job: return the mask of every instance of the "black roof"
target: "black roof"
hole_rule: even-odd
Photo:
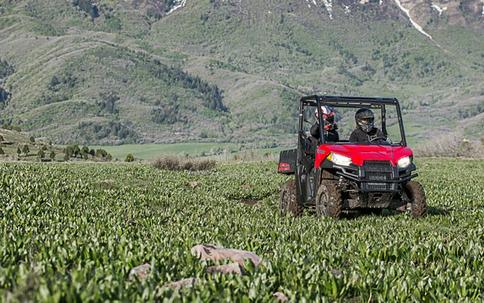
[[[317,100],[318,98],[322,104],[328,105],[356,107],[361,106],[377,106],[385,104],[395,105],[399,103],[396,98],[368,97],[359,97],[339,96],[313,95],[311,96],[306,96],[301,98],[301,102],[316,105]]]

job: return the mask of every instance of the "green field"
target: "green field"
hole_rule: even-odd
[[[179,156],[202,157],[210,157],[223,160],[231,160],[237,155],[243,158],[248,157],[257,157],[270,154],[276,154],[281,150],[291,147],[261,148],[244,148],[241,144],[225,143],[180,143],[178,144],[132,144],[112,146],[91,146],[95,149],[102,148],[112,155],[114,159],[124,160],[126,155],[130,153],[134,155],[136,159],[145,160],[152,160],[162,156]]]
[[[94,149],[100,148],[105,149],[107,152],[112,154],[113,158],[117,158],[123,161],[128,153],[132,153],[137,159],[150,160],[154,159],[157,157],[165,155],[172,155],[181,156],[185,155],[194,156],[200,156],[204,154],[210,155],[218,151],[221,152],[226,149],[229,153],[236,150],[238,151],[238,145],[227,143],[181,143],[179,144],[131,144],[112,146],[93,146]]]
[[[307,214],[299,218],[278,216],[278,189],[286,178],[275,173],[276,164],[269,162],[242,164],[220,163],[214,171],[194,172],[163,172],[145,164],[35,164],[0,163],[0,301],[80,302],[119,301],[125,302],[171,300],[189,302],[230,302],[273,301],[272,294],[277,291],[285,293],[292,302],[336,301],[347,302],[438,302],[446,301],[475,302],[484,300],[484,160],[430,159],[418,161],[420,179],[425,186],[430,210],[427,217],[417,220],[405,214],[386,213],[382,216],[364,216],[336,221]],[[190,247],[203,243],[212,243],[226,247],[249,250],[264,258],[259,268],[248,267],[246,276],[210,275],[204,272],[211,262],[201,262],[190,255]],[[145,281],[127,279],[130,269],[146,262],[152,264],[152,272]],[[201,281],[193,287],[175,291],[161,287],[165,283],[195,276]],[[256,204],[250,205],[241,202],[248,199]]]

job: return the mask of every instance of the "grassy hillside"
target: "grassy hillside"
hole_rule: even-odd
[[[298,218],[280,216],[278,210],[279,188],[286,178],[275,173],[276,165],[270,162],[220,165],[212,172],[174,172],[157,170],[150,166],[137,164],[58,164],[52,165],[0,163],[0,210],[0,232],[6,240],[0,242],[3,257],[0,273],[0,299],[6,301],[30,301],[41,302],[64,301],[202,301],[250,301],[273,302],[274,292],[282,292],[293,302],[309,301],[392,302],[462,301],[479,302],[483,301],[484,254],[483,230],[484,210],[484,161],[445,160],[419,160],[419,179],[424,185],[429,206],[429,216],[416,220],[407,215],[384,212],[383,216],[362,216],[337,221],[308,213]],[[263,259],[259,267],[244,264],[245,276],[208,274],[207,268],[218,263],[199,260],[189,252],[192,247],[201,243],[251,251]],[[175,290],[169,288],[169,283],[191,277],[198,279],[194,286]],[[150,269],[145,277],[131,278],[130,269],[146,263]],[[466,174],[454,174],[461,169]]]
[[[76,145],[60,146],[54,144],[46,138],[37,138],[21,131],[19,127],[14,126],[9,129],[0,128],[0,162],[14,161],[37,162],[47,162],[88,161],[104,162],[113,160],[113,156],[108,152],[102,148],[98,147],[96,148]],[[126,155],[121,159],[124,160]]]
[[[6,129],[0,128],[0,161],[9,161],[13,160],[26,161],[39,161],[42,159],[50,161],[63,160],[64,156],[63,149],[59,147],[52,145],[52,143],[44,139],[37,139],[32,136],[30,136],[26,133],[13,129]]]
[[[330,18],[324,6],[308,6],[306,1],[261,2],[253,0],[241,2],[219,1],[187,1],[186,6],[166,15],[180,1],[139,1],[131,3],[122,1],[23,1],[3,1],[0,13],[0,58],[5,64],[0,64],[0,123],[20,125],[38,136],[49,136],[59,143],[106,144],[133,143],[168,143],[192,141],[277,144],[290,142],[295,128],[295,115],[298,97],[307,93],[355,95],[396,96],[402,100],[410,142],[418,144],[432,137],[454,133],[477,139],[482,134],[484,92],[481,87],[484,71],[482,63],[484,45],[483,30],[479,27],[430,22],[426,29],[434,37],[433,41],[416,31],[396,5],[387,2],[384,6],[351,4],[351,13],[342,3],[335,3]]]

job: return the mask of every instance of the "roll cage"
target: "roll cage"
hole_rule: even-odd
[[[381,109],[382,131],[387,137],[386,118],[386,105],[391,105],[396,107],[401,138],[400,146],[407,146],[401,111],[399,103],[396,98],[360,97],[330,96],[324,96],[314,95],[300,98],[299,119],[298,131],[300,136],[304,136],[303,131],[304,117],[303,113],[306,106],[316,106],[318,111],[319,127],[320,134],[323,134],[323,130],[326,122],[322,118],[321,106],[325,105],[330,106],[346,108],[358,108]],[[324,136],[320,136],[320,144],[326,144]]]

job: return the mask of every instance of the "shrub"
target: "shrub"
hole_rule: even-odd
[[[4,150],[0,147],[0,155],[4,155],[5,154]]]
[[[19,126],[13,125],[3,125],[2,128],[7,130],[11,130],[19,132],[21,132],[21,128]]]
[[[178,170],[179,168],[179,159],[174,157],[161,157],[154,160],[154,162],[152,164],[155,168],[169,170]]]
[[[81,152],[81,150],[77,144],[72,146],[73,155],[76,157],[80,156]]]
[[[125,162],[133,162],[135,159],[133,155],[134,154],[129,153],[126,157]]]
[[[152,164],[155,168],[166,170],[179,171],[183,170],[190,171],[195,171],[210,170],[216,167],[216,161],[207,159],[198,160],[194,159],[181,159],[176,157],[168,156],[166,157],[161,157],[155,160]]]
[[[90,152],[89,147],[87,146],[83,146],[81,150],[81,154],[83,155],[91,153]]]
[[[4,141],[4,138],[1,134],[0,137],[0,141]]]
[[[35,141],[35,137],[34,136],[30,136],[29,141],[30,139],[30,142],[34,143]]]
[[[422,146],[417,147],[415,150],[415,154],[419,156],[428,157],[459,157],[478,158],[482,158],[484,154],[483,145],[481,145],[477,142],[467,140],[455,135],[449,135],[441,137],[435,139]]]
[[[52,150],[50,153],[49,158],[53,160],[54,160],[56,155],[54,151]]]
[[[37,154],[40,159],[44,158],[45,157],[45,153],[41,148],[38,152],[38,154]]]
[[[64,152],[69,158],[74,155],[74,151],[73,146],[67,146],[64,150]]]
[[[29,146],[26,144],[25,144],[22,149],[22,151],[26,156],[30,151]]]
[[[95,152],[95,156],[99,158],[103,158],[107,157],[108,153],[103,149],[97,149]]]

